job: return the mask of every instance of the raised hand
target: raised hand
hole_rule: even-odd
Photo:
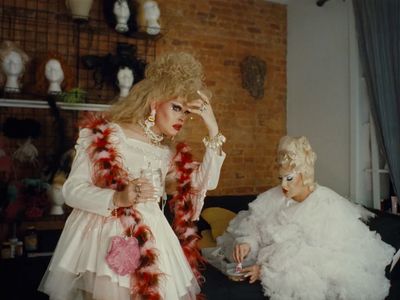
[[[210,100],[203,92],[199,91],[197,91],[199,98],[188,103],[187,104],[189,112],[199,115],[203,120],[209,132],[209,135],[211,138],[217,135],[219,131],[218,125],[211,105],[209,100]]]

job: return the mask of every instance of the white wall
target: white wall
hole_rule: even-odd
[[[351,71],[350,59],[351,55],[349,37],[349,9],[352,1],[330,0],[322,7],[317,7],[314,0],[289,0],[288,5],[288,57],[287,74],[288,78],[287,117],[287,130],[289,135],[303,135],[307,136],[318,157],[316,167],[316,176],[319,183],[329,187],[346,197],[351,197],[350,179],[351,161],[351,125],[350,120],[351,106],[350,69]]]

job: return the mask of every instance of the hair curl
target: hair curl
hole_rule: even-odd
[[[317,156],[313,151],[310,144],[308,140],[305,136],[297,137],[285,136],[280,139],[278,149],[278,153],[277,162],[280,167],[289,167],[297,172],[302,174],[303,181],[304,185],[310,186],[313,191],[315,185],[314,174],[314,167]]]
[[[182,52],[165,54],[161,56],[147,66],[145,72],[145,78],[134,86],[127,97],[122,101],[117,102],[108,110],[109,117],[112,121],[122,123],[134,123],[147,117],[150,113],[150,106],[151,102],[156,101],[161,102],[168,101],[176,97],[182,97],[185,101],[189,101],[198,98],[197,91],[204,87],[204,78],[202,66],[199,61],[190,54]]]

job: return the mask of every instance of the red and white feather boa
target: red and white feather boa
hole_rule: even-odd
[[[200,237],[197,233],[197,228],[195,224],[192,220],[195,213],[195,209],[191,198],[196,192],[193,188],[191,182],[191,176],[193,171],[197,169],[198,164],[193,162],[192,154],[190,153],[190,149],[185,143],[179,143],[177,146],[177,151],[174,160],[177,183],[177,189],[173,197],[169,203],[171,211],[174,213],[174,218],[172,226],[179,239],[182,248],[196,278],[199,283],[203,282],[203,278],[198,268],[205,263],[198,248],[198,242]]]
[[[182,248],[196,278],[201,283],[202,277],[198,267],[204,262],[197,246],[199,238],[196,227],[192,219],[195,212],[191,199],[194,192],[191,183],[191,176],[197,165],[193,161],[189,148],[181,142],[177,147],[177,153],[174,158],[174,164],[176,168],[177,190],[170,202],[170,207],[174,214],[173,227],[180,241]],[[143,223],[141,215],[134,207],[113,209],[113,215],[120,218],[121,222],[124,226],[126,236],[133,236],[138,239],[140,250],[140,265],[131,276],[131,294],[140,295],[143,299],[156,300],[161,299],[158,285],[162,274],[158,268],[157,259],[157,250],[154,245],[154,239],[150,228]],[[128,174],[122,164],[122,159],[115,146],[110,140],[113,131],[105,117],[91,114],[81,123],[81,127],[92,131],[92,140],[87,150],[93,166],[93,181],[97,186],[122,191],[128,183]]]

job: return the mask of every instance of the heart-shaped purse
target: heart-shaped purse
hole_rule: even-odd
[[[140,250],[137,239],[134,237],[128,237],[116,236],[111,239],[110,247],[106,257],[106,261],[111,270],[118,274],[124,276],[133,273],[137,268],[139,264],[140,258]]]

